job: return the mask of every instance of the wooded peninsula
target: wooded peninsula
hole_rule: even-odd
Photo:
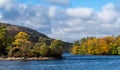
[[[38,42],[34,44],[28,39],[30,39],[29,34],[28,34],[25,32],[21,32],[17,33],[14,37],[9,36],[7,33],[7,28],[3,26],[0,26],[0,60],[4,60],[2,59],[9,60],[24,60],[22,59],[26,60],[24,59],[29,60],[41,60],[56,59],[61,59],[62,57],[63,49],[63,45],[61,41],[62,40],[54,40],[51,42],[50,43],[46,42],[45,38],[40,37],[38,40]]]

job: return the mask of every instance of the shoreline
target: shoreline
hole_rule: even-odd
[[[34,57],[29,58],[19,57],[12,57],[4,58],[0,57],[0,60],[12,60],[10,61],[14,60],[12,61],[17,60],[42,60],[40,61],[47,60],[54,60],[58,59],[62,59],[64,58],[60,58],[48,57],[38,57],[40,58]]]

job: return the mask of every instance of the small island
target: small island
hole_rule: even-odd
[[[0,60],[49,60],[58,59],[62,59],[63,48],[63,44],[61,40],[57,40],[55,39],[49,42],[47,42],[47,40],[45,38],[39,37],[38,42],[34,43],[30,41],[30,37],[28,33],[24,32],[22,32],[22,31],[18,33],[14,36],[13,37],[8,35],[7,32],[7,28],[3,26],[0,26]]]

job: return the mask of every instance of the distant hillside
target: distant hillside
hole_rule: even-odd
[[[7,31],[8,35],[13,36],[15,36],[17,33],[22,31],[28,33],[30,36],[30,41],[34,43],[36,43],[38,41],[39,37],[45,38],[46,39],[50,42],[55,39],[50,38],[44,34],[41,33],[35,30],[31,29],[30,28],[21,26],[8,24],[9,23],[4,23],[0,22],[0,26],[4,26],[7,27]],[[63,41],[64,45],[64,47],[65,51],[69,51],[71,44],[72,43],[68,43]]]
[[[0,22],[0,25],[3,26],[7,27],[7,31],[10,36],[15,36],[17,33],[22,31],[28,33],[30,36],[31,41],[33,42],[37,42],[39,37],[45,38],[49,39],[49,37],[47,37],[47,36],[43,34],[38,32],[39,31],[33,30],[31,29],[26,27],[14,25],[3,23]]]

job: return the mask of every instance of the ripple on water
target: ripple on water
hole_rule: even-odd
[[[84,55],[80,56],[76,56],[68,54],[67,54],[63,56],[67,58],[62,60],[57,60],[41,61],[0,61],[0,70],[120,70],[120,56],[82,56]]]

